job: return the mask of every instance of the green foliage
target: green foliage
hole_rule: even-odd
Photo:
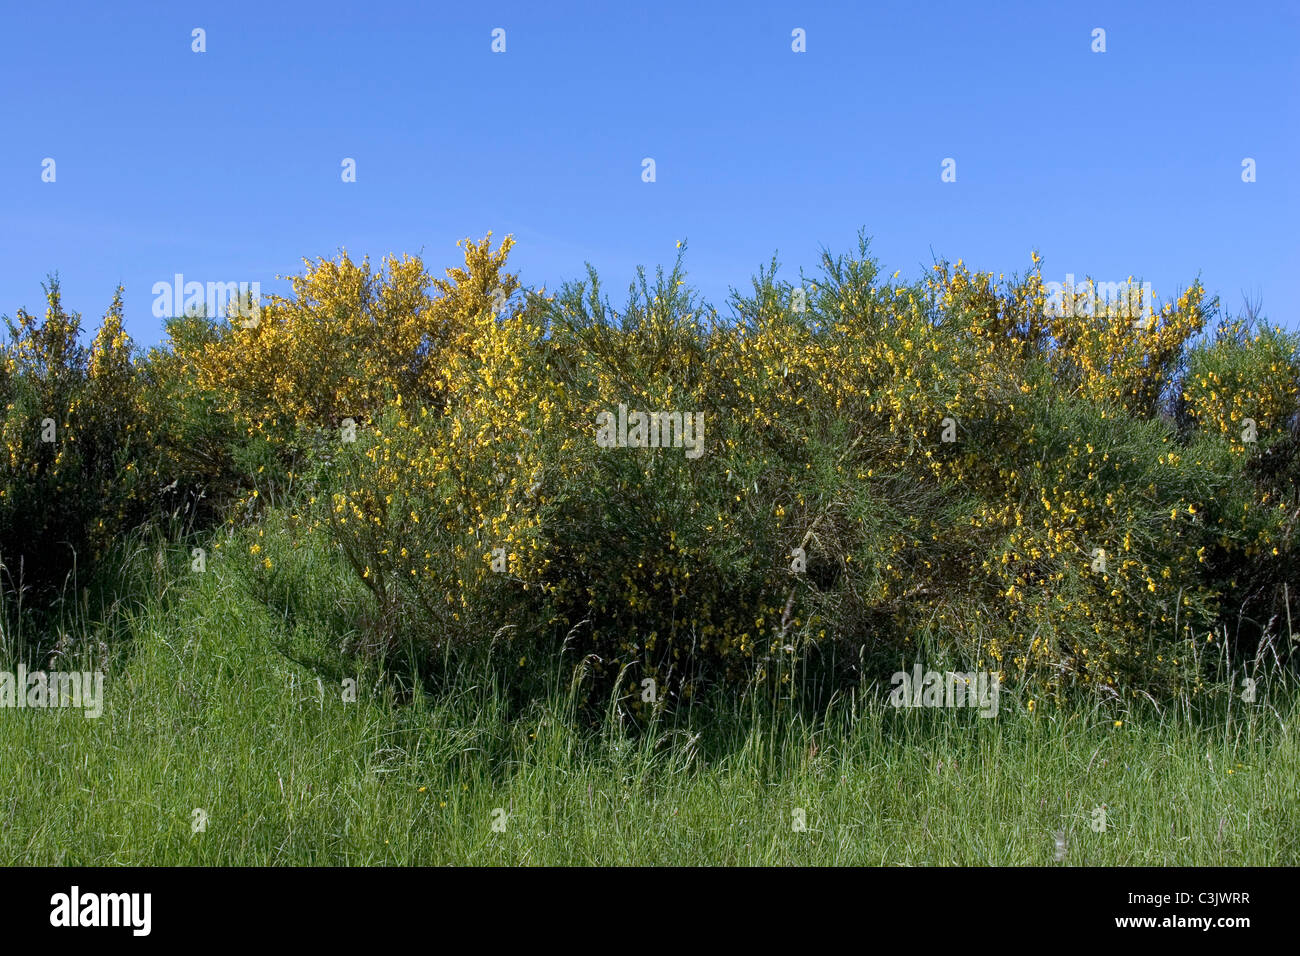
[[[473,655],[507,640],[538,667],[564,647],[588,663],[593,701],[615,692],[640,719],[718,686],[794,696],[885,676],[923,656],[992,671],[1046,696],[1080,687],[1109,698],[1202,692],[1203,645],[1212,634],[1239,659],[1293,650],[1276,642],[1297,584],[1297,413],[1300,342],[1275,328],[1225,321],[1209,339],[1196,339],[1216,308],[1199,284],[1138,322],[1112,309],[1050,312],[1038,271],[1004,281],[944,262],[913,284],[883,281],[864,237],[854,255],[823,254],[818,275],[784,282],[775,258],[721,317],[688,286],[681,254],[670,270],[638,271],[621,309],[609,302],[594,271],[550,296],[524,291],[504,266],[512,241],[466,243],[465,266],[434,280],[417,258],[390,259],[379,274],[346,258],[310,263],[290,299],[273,298],[254,326],[192,316],[169,323],[167,345],[135,357],[122,331],[119,295],[90,347],[79,345],[80,319],[63,312],[55,282],[44,322],[20,311],[0,371],[7,459],[0,480],[0,555],[45,604],[52,600],[76,561],[92,563],[116,534],[163,520],[186,531],[226,519],[306,548],[329,547],[334,571],[369,602],[352,647],[419,670],[448,653]],[[676,445],[609,447],[639,413],[674,426]],[[258,540],[246,544],[255,593],[287,573]],[[40,441],[44,418],[55,420],[59,441]],[[702,429],[684,443],[678,423]]]
[[[47,286],[47,308],[43,320],[21,309],[8,323],[9,335],[3,358],[4,419],[0,424],[4,448],[0,468],[0,560],[4,566],[8,586],[24,591],[35,608],[47,605],[69,585],[83,585],[115,536],[145,520],[153,504],[150,477],[140,465],[150,456],[146,411],[139,405],[139,390],[129,342],[122,329],[122,302],[120,289],[89,348],[80,344],[81,318],[64,310],[57,278]]]

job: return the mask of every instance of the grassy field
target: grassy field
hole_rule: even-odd
[[[1143,302],[1047,282],[1037,250],[1027,272],[991,272],[940,259],[910,282],[879,268],[865,232],[845,255],[822,250],[816,272],[780,280],[775,259],[717,309],[688,282],[683,241],[670,268],[640,269],[617,307],[593,268],[549,293],[525,286],[507,263],[515,238],[465,240],[443,276],[416,258],[306,260],[289,296],[268,296],[254,312],[172,315],[157,348],[133,348],[116,295],[92,338],[51,277],[43,317],[21,310],[0,356],[0,862],[39,864],[601,864],[1200,865],[1300,863],[1296,596],[1300,573],[1300,339],[1250,308],[1233,316],[1197,281],[1137,324]],[[891,676],[903,671],[998,680],[998,707],[893,707]],[[16,704],[19,669],[106,673],[104,713]]]
[[[440,694],[398,700],[391,680],[362,675],[356,702],[344,702],[339,682],[292,660],[305,640],[249,594],[242,579],[217,561],[207,574],[183,576],[122,618],[99,720],[72,710],[0,710],[0,862],[5,864],[110,865],[616,864],[1189,865],[1292,864],[1300,863],[1299,714],[1293,693],[1195,715],[1177,707],[1114,711],[1092,704],[1032,710],[1007,687],[996,719],[950,710],[894,710],[882,689],[840,698],[816,716],[743,701],[699,706],[645,732],[627,733],[614,718],[593,730],[575,715],[571,661],[557,665],[551,691],[521,706],[499,691],[491,670],[460,672]]]

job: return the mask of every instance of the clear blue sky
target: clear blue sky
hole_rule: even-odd
[[[636,264],[671,263],[676,240],[688,237],[691,280],[718,305],[776,251],[792,279],[823,247],[847,252],[864,226],[885,269],[913,278],[938,255],[997,272],[1026,269],[1032,247],[1043,251],[1047,279],[1088,273],[1106,282],[1137,274],[1165,298],[1199,275],[1235,309],[1244,290],[1261,297],[1269,319],[1300,329],[1300,68],[1300,2],[780,3],[277,3],[5,3],[0,27],[0,313],[42,309],[40,282],[57,269],[69,304],[94,327],[119,281],[126,286],[127,330],[143,345],[160,339],[150,288],[180,272],[193,281],[259,281],[270,292],[309,255],[420,253],[435,271],[456,262],[458,237],[516,234],[513,262],[527,284],[554,286],[594,263],[618,303]],[[342,158],[357,159],[357,183],[341,182]],[[207,53],[191,53],[192,28],[206,29]],[[1242,158],[1257,160],[1257,183],[1241,182]],[[656,159],[657,183],[641,182],[641,159]],[[957,160],[957,182],[939,181],[943,158]],[[791,52],[791,30],[806,29],[807,53]],[[492,28],[506,29],[506,53],[491,52]],[[41,182],[43,158],[56,159],[56,183]],[[1106,29],[1106,53],[1090,51],[1095,27]]]

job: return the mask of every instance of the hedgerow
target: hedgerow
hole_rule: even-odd
[[[922,653],[949,655],[1042,694],[1076,690],[1126,697],[1200,691],[1205,643],[1250,655],[1278,629],[1300,567],[1295,538],[1300,339],[1262,324],[1227,320],[1198,282],[1160,307],[1142,297],[1098,303],[1089,288],[1050,293],[1035,253],[1024,275],[999,276],[941,261],[917,282],[883,278],[864,241],[852,255],[824,254],[817,274],[787,283],[774,260],[722,316],[689,286],[680,253],[671,271],[639,272],[620,308],[609,302],[594,271],[550,294],[525,289],[506,267],[512,240],[464,243],[465,265],[435,280],[418,258],[388,259],[379,272],[346,257],[308,262],[291,295],[262,306],[258,324],[191,318],[173,323],[168,345],[131,362],[115,331],[75,362],[99,431],[89,458],[68,465],[86,483],[62,519],[110,535],[146,518],[155,501],[103,462],[122,460],[163,488],[210,489],[227,521],[259,521],[259,502],[279,505],[278,533],[301,548],[327,544],[370,596],[360,647],[469,652],[476,647],[513,641],[521,670],[545,666],[562,648],[586,661],[594,692],[621,692],[632,711],[693,698],[711,687],[799,690],[814,666],[832,681],[877,678]],[[65,468],[55,459],[93,444],[39,449],[31,440],[36,404],[70,404],[32,352],[37,328],[24,318],[5,357],[7,495],[20,494],[23,473],[59,483]],[[277,573],[270,548],[241,537],[253,573]],[[8,553],[24,548],[18,512],[5,502]],[[638,423],[672,439],[640,447]]]

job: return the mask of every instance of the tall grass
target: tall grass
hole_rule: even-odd
[[[302,556],[319,587],[292,612],[251,592],[234,559],[213,559],[206,574],[188,574],[187,548],[153,549],[141,541],[134,551],[137,573],[158,573],[148,601],[115,618],[130,634],[106,660],[85,640],[78,646],[87,666],[107,663],[106,704],[100,720],[72,710],[0,710],[0,863],[69,865],[494,864],[876,864],[1227,865],[1300,863],[1298,713],[1294,688],[1263,671],[1254,705],[1229,692],[1159,708],[1144,700],[1121,710],[1095,700],[1060,709],[1004,693],[997,718],[983,720],[973,711],[892,709],[883,688],[861,686],[812,711],[759,695],[704,700],[634,729],[615,700],[596,726],[582,716],[583,662],[561,654],[529,696],[509,691],[500,658],[517,650],[501,639],[491,657],[437,661],[436,694],[340,648],[338,615],[347,602],[327,577],[335,557],[322,552]],[[343,702],[342,676],[357,679],[357,701]],[[1055,860],[1056,834],[1065,837],[1065,858]],[[196,833],[196,810],[204,811],[207,826]],[[1103,807],[1107,827],[1093,829]]]

